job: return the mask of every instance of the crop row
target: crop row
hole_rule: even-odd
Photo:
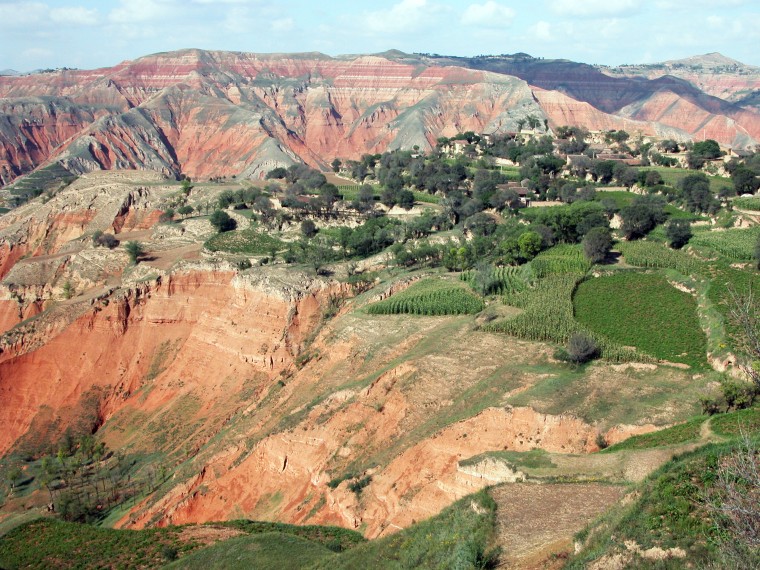
[[[692,245],[707,247],[732,260],[743,261],[748,261],[753,259],[754,252],[756,244],[760,235],[760,228],[754,227],[745,229],[739,228],[735,228],[722,231],[708,231],[696,233],[690,241]]]
[[[575,332],[582,332],[594,338],[602,353],[603,357],[611,361],[621,362],[634,361],[652,361],[652,358],[621,346],[598,334],[592,333],[574,319],[573,293],[578,283],[585,278],[585,273],[566,273],[548,276],[538,281],[534,286],[521,291],[505,295],[504,302],[512,306],[523,309],[522,313],[514,317],[485,326],[483,330],[505,333],[523,339],[564,344]]]
[[[733,206],[736,208],[753,211],[760,211],[760,198],[756,197],[740,197],[733,200]]]
[[[366,307],[369,314],[400,314],[433,315],[470,314],[481,312],[485,306],[483,300],[468,290],[461,284],[431,279],[414,284],[404,291],[396,294],[387,299]]]
[[[532,270],[530,264],[526,264],[521,266],[509,266],[495,267],[491,266],[484,270],[480,269],[465,271],[460,275],[460,279],[468,284],[475,289],[488,294],[504,295],[524,290],[532,281]]]
[[[639,267],[673,269],[684,275],[701,275],[707,270],[704,263],[692,256],[682,251],[673,250],[660,243],[645,241],[621,241],[617,246],[628,264]]]
[[[530,263],[534,276],[539,279],[554,275],[573,274],[584,274],[590,269],[591,263],[585,256],[582,249],[576,245],[559,245],[543,252],[533,259]]]

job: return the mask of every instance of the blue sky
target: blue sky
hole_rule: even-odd
[[[106,66],[152,53],[190,47],[255,52],[319,51],[332,55],[351,53],[374,53],[396,48],[403,51],[466,55],[524,52],[547,58],[561,57],[589,63],[614,64],[661,61],[717,51],[746,63],[760,65],[760,6],[759,0],[374,0],[101,0],[40,1],[0,1],[0,69],[26,70],[63,66],[87,68]]]

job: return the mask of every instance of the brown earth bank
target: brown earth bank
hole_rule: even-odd
[[[323,168],[335,157],[350,159],[395,148],[431,150],[439,137],[467,131],[494,133],[518,131],[518,121],[531,114],[555,127],[569,123],[591,129],[620,128],[681,138],[708,136],[728,146],[749,146],[760,140],[760,113],[708,95],[687,82],[671,77],[646,81],[609,77],[588,66],[567,62],[553,66],[547,62],[528,68],[488,59],[488,65],[459,58],[440,59],[394,54],[332,58],[321,54],[260,54],[191,50],[152,55],[100,70],[68,70],[17,77],[0,77],[0,184],[8,184],[19,176],[54,161],[76,174],[98,169],[142,168],[173,176],[183,173],[195,178],[230,176],[259,179],[270,169],[300,161]]]

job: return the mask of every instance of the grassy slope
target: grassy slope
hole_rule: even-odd
[[[493,539],[496,504],[485,490],[458,501],[436,516],[383,539],[366,542],[354,531],[324,527],[302,527],[245,521],[221,523],[252,534],[222,541],[207,547],[180,538],[182,527],[129,531],[108,529],[44,519],[18,527],[0,540],[0,568],[98,568],[107,567],[130,568],[158,567],[168,563],[168,551],[174,548],[179,557],[169,568],[357,568],[475,568],[486,559]]]
[[[718,522],[707,507],[707,499],[714,489],[715,473],[726,455],[735,451],[740,444],[734,441],[723,444],[710,444],[686,455],[676,457],[649,476],[636,490],[633,501],[623,502],[580,534],[578,538],[586,542],[582,551],[570,559],[566,568],[575,569],[586,568],[603,557],[622,556],[626,561],[624,568],[645,568],[724,567],[724,558],[719,546],[722,537],[731,540],[719,527]],[[687,558],[671,558],[656,562],[631,553],[625,544],[636,543],[641,550],[657,547],[664,549],[682,548]]]
[[[198,556],[188,556],[187,561],[194,561],[190,567],[203,567],[215,559],[226,563],[212,567],[229,567],[238,549],[244,554],[242,567],[260,566],[265,567],[284,567],[273,563],[285,559],[291,553],[304,563],[311,563],[336,551],[346,550],[366,541],[361,535],[353,531],[335,527],[304,526],[252,521],[232,521],[220,524],[245,532],[248,536],[231,540],[209,548],[204,548],[200,542],[182,536],[183,527],[156,528],[137,531],[108,529],[50,519],[39,519],[16,528],[0,539],[0,568],[100,568],[110,566],[121,568],[158,567],[168,562],[167,551],[173,549],[182,559],[180,567],[184,567],[185,555],[197,550]]]
[[[489,556],[489,548],[494,532],[496,504],[486,491],[480,491],[453,504],[435,517],[419,523],[390,536],[369,542],[337,556],[317,563],[313,568],[331,570],[365,568],[381,569],[412,568],[480,568]]]
[[[167,566],[167,570],[172,569],[226,570],[258,568],[303,568],[323,560],[335,558],[335,553],[321,545],[300,537],[275,532],[230,539],[195,552]]]

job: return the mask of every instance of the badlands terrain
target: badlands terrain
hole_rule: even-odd
[[[733,301],[756,285],[757,204],[734,194],[748,182],[735,173],[758,167],[749,151],[728,165],[729,153],[754,148],[760,138],[758,109],[711,83],[636,69],[611,70],[520,55],[470,59],[400,53],[332,58],[319,54],[264,55],[188,50],[149,56],[108,69],[0,77],[0,166],[6,210],[0,217],[0,459],[4,486],[0,501],[0,567],[74,566],[79,561],[124,567],[266,565],[273,567],[414,567],[615,568],[718,563],[733,528],[715,513],[722,497],[708,477],[743,449],[739,435],[758,433],[756,394],[741,367],[755,356],[731,310]],[[596,135],[622,157],[635,151],[639,169],[573,171],[558,144],[588,145]],[[709,139],[722,155],[692,170],[650,165],[657,155],[687,162],[709,145],[693,145],[693,137]],[[663,216],[641,235],[629,231],[629,212],[643,203]],[[598,259],[588,254],[585,235],[605,231],[610,244]],[[577,333],[596,343],[587,360],[567,358]],[[684,250],[672,245],[671,220],[684,220],[690,231]],[[447,173],[440,189],[414,179],[427,168]],[[517,162],[498,154],[498,141],[519,153]],[[221,213],[233,220],[233,230],[215,224]],[[456,137],[467,137],[468,151],[456,151]],[[583,313],[597,297],[608,304]],[[640,337],[618,334],[629,325]]]

